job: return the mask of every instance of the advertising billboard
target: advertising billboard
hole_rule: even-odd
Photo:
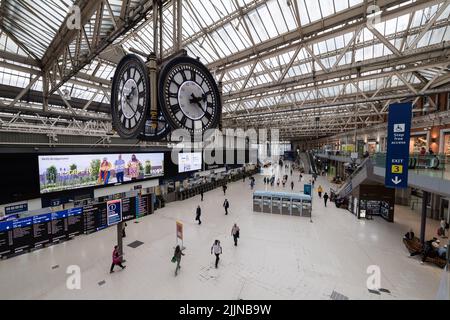
[[[179,173],[182,173],[192,171],[201,170],[202,168],[202,153],[178,153],[178,169]]]
[[[164,176],[164,153],[144,153],[126,154],[121,154],[57,155],[38,156],[39,168],[40,194],[81,188],[110,185],[129,182],[157,177]]]

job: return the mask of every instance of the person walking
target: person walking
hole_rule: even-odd
[[[252,191],[253,189],[255,184],[254,180],[251,180],[250,184],[251,188]]]
[[[177,245],[175,249],[174,256],[173,255],[172,261],[177,263],[175,271],[175,276],[177,276],[178,271],[181,267],[180,268],[181,257],[184,255],[181,250],[180,245]]]
[[[214,254],[216,257],[215,264],[215,268],[218,268],[218,264],[220,259],[220,254],[222,254],[222,247],[220,245],[220,241],[216,239],[212,247],[211,248],[211,254],[215,253]]]
[[[233,237],[234,241],[234,245],[237,246],[238,239],[240,235],[240,229],[237,225],[236,223],[235,223],[232,228],[231,233],[231,234]]]
[[[199,204],[196,210],[196,219],[194,220],[198,221],[199,226],[201,223],[200,216],[201,218],[201,209]]]
[[[277,187],[279,187],[280,183],[280,179],[278,177],[277,182]]]
[[[323,189],[321,185],[320,184],[317,190],[319,197],[322,198],[322,195]]]
[[[301,173],[299,175],[299,182],[301,182],[302,178],[303,177]]]
[[[291,181],[291,190],[295,189],[294,188],[294,183],[295,182]]]
[[[225,215],[229,215],[228,214],[229,203],[227,199],[226,198],[223,204],[224,209],[225,207]]]
[[[201,200],[202,202],[203,200],[204,192],[202,187],[200,190]]]
[[[324,201],[325,207],[327,206],[327,202],[329,197],[327,193],[328,192],[325,192],[323,197]]]
[[[227,185],[225,185],[227,184],[223,185],[222,189],[223,187],[223,190],[224,195],[226,195]]]
[[[114,272],[114,266],[116,266],[116,265],[122,268],[122,270],[126,268],[126,266],[123,266],[122,263],[122,255],[120,255],[118,248],[117,244],[114,248],[112,255],[112,262],[110,270],[110,274]]]

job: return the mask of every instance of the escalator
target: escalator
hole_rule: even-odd
[[[306,152],[302,152],[301,154],[300,152],[300,159],[304,166],[305,173],[308,174],[312,174],[311,163],[309,157],[309,156]]]
[[[370,158],[366,158],[346,180],[342,185],[336,192],[336,196],[340,198],[344,198],[351,194],[352,190],[358,186],[366,180],[373,172],[373,165]]]
[[[311,170],[311,174],[315,174],[318,175],[318,171],[317,169],[315,160],[313,154],[311,152],[307,152],[308,158],[310,165]]]

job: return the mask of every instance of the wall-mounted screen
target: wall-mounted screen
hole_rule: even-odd
[[[47,155],[38,157],[39,169],[40,193],[46,193],[55,192],[80,188],[110,185],[157,177],[164,176],[164,153],[144,153],[126,154],[122,154],[104,154],[82,155]]]
[[[178,168],[179,173],[187,172],[191,171],[200,170],[202,169],[202,153],[178,153]]]

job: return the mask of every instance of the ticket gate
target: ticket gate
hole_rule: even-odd
[[[267,213],[271,213],[272,211],[271,201],[271,197],[269,196],[263,196],[263,212]]]
[[[281,214],[282,212],[282,202],[281,197],[272,197],[272,213],[277,214]]]
[[[262,191],[255,191],[253,195],[253,211],[285,215],[300,216],[310,217],[312,208],[312,198],[310,195],[278,192]]]

